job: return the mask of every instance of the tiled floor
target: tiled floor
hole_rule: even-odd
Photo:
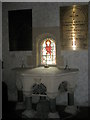
[[[79,107],[79,110],[77,114],[73,116],[70,114],[64,112],[64,110],[65,106],[57,106],[57,110],[60,116],[60,120],[88,120],[89,118],[89,113],[88,113],[90,108],[88,107]],[[17,110],[15,109],[16,103],[14,102],[9,102],[7,107],[6,105],[4,106],[3,107],[3,111],[2,120],[32,120],[29,118],[22,118],[22,115],[21,115],[23,111],[24,110]],[[33,105],[33,109],[35,109],[36,105]]]

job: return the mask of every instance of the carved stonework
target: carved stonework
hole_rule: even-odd
[[[45,85],[41,83],[39,84],[35,83],[32,87],[33,94],[41,94],[46,95],[46,92],[47,90]]]

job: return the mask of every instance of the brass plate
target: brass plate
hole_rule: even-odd
[[[87,49],[88,47],[88,5],[74,5],[70,6],[60,7],[60,32],[61,48],[64,49],[68,49],[66,48],[70,49],[68,48],[72,49],[72,45],[73,37],[74,36],[76,43],[76,48],[79,49],[77,48],[82,49]]]

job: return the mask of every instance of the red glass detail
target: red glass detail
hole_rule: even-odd
[[[47,53],[45,54],[50,54],[51,56],[51,42],[52,41],[48,40],[46,42],[46,48],[45,46]],[[48,44],[47,45],[47,43],[48,43]]]

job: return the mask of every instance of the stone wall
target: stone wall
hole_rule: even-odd
[[[74,4],[72,3],[63,3],[65,2],[59,3],[26,3],[20,2],[22,3],[3,3],[3,12],[2,10],[3,16],[3,24],[2,22],[3,28],[3,39],[2,43],[3,47],[3,61],[4,65],[3,74],[3,80],[7,83],[8,87],[8,90],[9,100],[17,100],[17,94],[15,82],[15,74],[12,70],[12,68],[19,67],[22,65],[22,58],[24,61],[24,63],[26,67],[32,67],[36,65],[36,48],[35,49],[36,44],[35,45],[37,33],[36,34],[35,30],[40,33],[41,31],[38,29],[40,28],[44,30],[43,32],[45,32],[45,30],[50,28],[50,32],[52,28],[57,28],[59,32],[60,22],[60,6],[66,6]],[[33,51],[21,51],[11,52],[10,53],[9,48],[8,25],[8,10],[16,10],[18,9],[32,9],[32,18],[33,34],[33,49],[34,47]],[[68,59],[68,63],[70,67],[74,67],[79,69],[79,77],[76,91],[75,92],[75,104],[80,105],[87,105],[88,103],[88,50],[71,51],[71,50],[66,51],[62,51],[58,49],[58,61],[59,61],[61,56],[63,56],[64,60],[64,67],[65,65],[66,58]],[[66,93],[63,94],[57,97],[57,104],[67,104],[67,98]],[[58,31],[57,37],[60,44],[60,35]],[[82,4],[88,4],[86,3],[79,3]],[[59,45],[58,48],[60,47]],[[76,4],[78,4],[77,2]],[[88,25],[90,26],[90,24]],[[88,28],[90,29],[90,27]],[[90,12],[90,9],[89,10]]]

